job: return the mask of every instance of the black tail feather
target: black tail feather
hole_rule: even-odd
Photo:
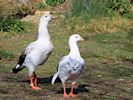
[[[17,64],[19,64],[21,67],[26,57],[26,53],[25,55],[24,52],[20,55],[19,60]]]
[[[12,70],[13,73],[16,73],[20,71],[24,68],[22,65],[23,64],[26,57],[26,53],[25,55],[24,52],[20,55],[19,60],[16,66],[19,65],[19,67],[18,68],[14,67]]]
[[[16,68],[18,69],[14,68],[13,67],[12,72],[15,73],[16,73],[22,70],[24,67],[19,67],[21,68]]]

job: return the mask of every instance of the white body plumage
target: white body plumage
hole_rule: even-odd
[[[52,84],[54,84],[55,80],[57,77],[58,76],[61,80],[63,84],[68,82],[71,81],[69,82],[73,82],[77,81],[78,78],[82,72],[84,68],[85,61],[84,60],[81,56],[77,45],[77,41],[83,40],[79,35],[76,34],[72,35],[69,39],[69,43],[70,51],[68,55],[63,57],[59,62],[58,66],[58,70],[56,74],[54,76],[52,80]]]
[[[84,68],[84,61],[81,57],[77,60],[74,59],[70,56],[65,56],[61,61],[59,64],[58,70],[59,74],[59,77],[63,83],[66,82],[64,83],[68,83],[72,82],[77,81],[77,80],[82,72]]]
[[[38,33],[37,40],[29,44],[23,52],[19,58],[19,62],[17,64],[15,68],[13,68],[13,72],[16,73],[25,67],[27,67],[29,71],[29,76],[32,76],[33,72],[34,72],[35,68],[44,63],[50,55],[53,50],[53,46],[48,30],[48,24],[51,19],[52,19],[52,14],[51,16],[50,12],[46,12],[40,19]]]
[[[25,50],[26,57],[23,64],[22,65],[22,66],[26,66],[29,70],[29,75],[31,75],[37,66],[43,64],[47,59],[52,52],[53,48],[53,46],[52,42],[48,40],[44,40],[38,39],[38,40],[30,44],[29,45]]]

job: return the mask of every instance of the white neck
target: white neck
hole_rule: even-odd
[[[38,34],[38,39],[42,39],[46,38],[50,39],[50,36],[48,30],[48,22],[40,21],[39,25]]]
[[[77,59],[81,57],[80,54],[79,49],[77,43],[78,42],[73,41],[69,41],[70,53],[69,54],[71,57],[76,59],[77,57]]]

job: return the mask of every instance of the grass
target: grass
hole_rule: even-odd
[[[0,50],[0,59],[4,59],[2,58],[6,59],[11,60],[14,56],[12,52],[3,50]]]
[[[87,34],[92,33],[90,34],[95,33],[93,34],[98,33],[104,32],[106,33],[110,32],[123,31],[127,31],[131,29],[133,27],[131,27],[133,23],[132,20],[127,19],[120,17],[111,17],[113,18],[108,17],[104,17],[100,19],[91,19],[90,21],[88,20],[89,21],[84,21],[84,19],[80,17],[74,17],[72,18],[71,18],[67,20],[65,20],[66,26],[67,29],[74,33],[75,32],[84,33],[88,32],[89,33]]]
[[[72,5],[71,9],[69,13],[66,13],[66,16],[69,18],[75,16],[80,16],[87,19],[95,18],[99,18],[107,16],[109,16],[109,7],[111,6],[112,2],[109,0],[104,1],[106,0],[102,0],[98,2],[96,1],[98,0],[79,0],[78,2],[75,0],[73,0],[71,1]]]
[[[126,0],[100,0],[98,3],[97,0],[80,0],[77,2],[76,0],[72,0],[71,3],[71,10],[68,10],[70,11],[65,13],[67,19],[68,18],[75,17],[79,17],[79,16],[83,18],[84,18],[85,21],[87,21],[93,18],[98,19],[100,19],[104,17],[109,17],[120,16],[124,17],[128,19],[133,19],[132,4],[128,3],[130,2]]]
[[[98,47],[102,47],[101,51],[100,48],[99,49],[100,53],[103,53],[99,55],[105,56],[103,55],[105,54],[107,59],[108,58],[116,58],[113,60],[117,59],[115,60],[120,60],[133,59],[133,55],[131,49],[133,48],[129,46],[133,45],[132,44],[128,38],[127,38],[129,34],[130,33],[124,32],[118,32],[114,33],[109,33],[109,34],[107,33],[95,36],[90,37],[91,40],[95,40],[99,45]],[[95,52],[94,52],[95,54],[97,53]],[[104,53],[106,52],[106,54]]]
[[[133,28],[131,27],[133,24],[132,18],[127,18],[127,19],[116,12],[118,11],[114,11],[113,7],[112,9],[113,1],[111,0],[102,0],[98,2],[96,1],[98,0],[80,0],[77,2],[76,0],[72,0],[71,3],[71,9],[67,12],[64,13],[65,19],[65,24],[64,24],[67,29],[71,31],[70,32],[74,33],[78,32],[79,33],[85,33],[87,32],[92,34],[93,33],[105,33],[121,31],[127,31]],[[125,0],[124,1],[120,1],[115,4],[118,5],[116,4],[120,2],[122,3],[127,1]],[[130,17],[133,15],[130,14],[128,15],[131,15]],[[123,5],[124,6],[127,4]],[[122,5],[121,3],[120,5]],[[130,13],[132,13],[131,11]]]

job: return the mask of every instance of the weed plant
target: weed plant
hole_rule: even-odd
[[[0,22],[0,31],[6,32],[13,31],[17,32],[22,31],[24,30],[24,26],[22,22],[20,20],[14,19],[10,20],[7,19],[3,20]]]

